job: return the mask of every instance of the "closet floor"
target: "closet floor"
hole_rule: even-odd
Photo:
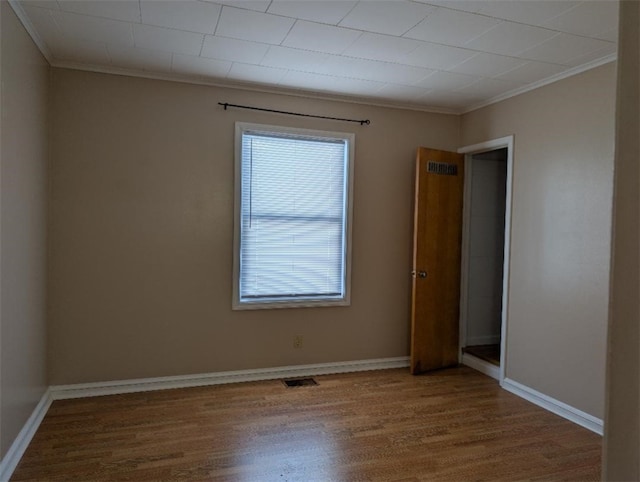
[[[482,345],[468,346],[463,349],[465,353],[467,353],[481,359],[498,366],[500,365],[500,344],[494,344],[490,345]]]

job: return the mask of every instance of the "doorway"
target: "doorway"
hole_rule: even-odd
[[[460,306],[460,362],[478,370],[500,381],[504,379],[506,369],[508,285],[512,175],[512,154],[513,136],[463,148],[459,152],[465,153],[465,183],[464,190]]]

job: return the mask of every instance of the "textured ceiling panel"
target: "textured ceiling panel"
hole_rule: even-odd
[[[613,0],[151,0],[9,0],[52,65],[102,71],[129,72],[133,75],[156,76],[226,85],[246,85],[265,90],[306,92],[390,105],[461,112],[615,59],[618,3]]]

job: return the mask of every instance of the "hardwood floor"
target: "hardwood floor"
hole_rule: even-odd
[[[476,357],[498,366],[500,365],[500,344],[493,344],[491,345],[482,345],[468,346],[463,348],[463,351],[472,355]]]
[[[500,389],[495,381],[464,366],[414,377],[405,369],[377,371],[314,377],[319,385],[287,388],[279,380],[79,399],[54,402],[11,480],[15,481],[75,480],[88,481],[127,480],[303,481],[544,480],[600,480],[601,437]]]

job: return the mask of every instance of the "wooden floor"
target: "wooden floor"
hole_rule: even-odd
[[[490,345],[477,345],[464,347],[463,351],[476,357],[493,364],[493,365],[500,366],[500,344],[492,344]]]
[[[500,389],[495,380],[463,367],[412,377],[403,369],[315,377],[318,386],[286,388],[280,380],[69,400],[54,402],[11,480],[145,481],[150,480],[282,481],[361,481],[600,480],[601,437]]]

